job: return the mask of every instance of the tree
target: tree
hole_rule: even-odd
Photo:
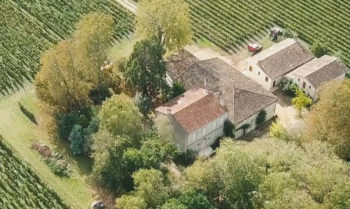
[[[190,43],[192,38],[190,23],[189,8],[186,2],[182,0],[143,0],[138,4],[138,8],[136,16],[136,33],[143,37],[147,39],[152,37],[156,37],[166,48],[168,51],[181,49],[185,45]]]
[[[83,150],[84,140],[84,136],[82,126],[78,125],[74,125],[74,126],[70,134],[69,139],[70,143],[70,147],[73,153],[73,155],[78,155],[83,153],[84,149]]]
[[[327,46],[318,41],[317,42],[316,40],[310,48],[311,52],[318,58],[324,55],[328,54],[329,50],[328,50]]]
[[[305,138],[311,140],[316,140],[325,141],[335,146],[336,152],[339,156],[346,160],[350,160],[350,131],[349,127],[350,121],[350,82],[348,79],[343,81],[334,81],[329,83],[323,87],[320,93],[318,102],[313,107],[307,120]]]
[[[296,97],[292,99],[292,103],[296,108],[298,112],[299,116],[301,116],[302,110],[304,108],[312,104],[312,99],[305,95],[305,93],[300,89],[296,89]]]
[[[148,170],[144,169],[140,169],[140,170],[136,172],[132,175],[135,183],[135,192],[127,196],[123,196],[116,200],[118,207],[122,209],[128,208],[124,205],[129,203],[124,199],[137,199],[139,203],[144,202],[146,206],[145,208],[156,208],[159,206],[163,205],[169,196],[166,186],[164,185],[164,181],[163,174],[158,170],[152,169]]]
[[[113,17],[95,13],[86,16],[78,23],[72,39],[61,41],[54,47],[45,52],[41,59],[41,68],[36,77],[35,86],[36,84],[36,92],[39,99],[48,104],[55,107],[62,112],[67,112],[78,109],[82,106],[91,104],[90,93],[93,89],[96,89],[101,81],[100,77],[100,68],[107,58],[106,51],[112,38],[113,32]]]
[[[185,171],[187,183],[185,184],[191,187],[207,196],[209,201],[210,200],[220,208],[280,208],[284,209],[295,208],[344,208],[348,207],[348,189],[350,188],[348,183],[350,179],[349,168],[344,162],[332,153],[327,144],[316,141],[301,144],[302,147],[293,142],[270,139],[256,140],[252,142],[233,141],[229,139],[223,141],[223,145],[217,151],[216,156],[208,160],[199,160]]]
[[[175,141],[175,130],[173,125],[167,115],[158,115],[157,116],[154,120],[154,125],[160,139],[166,141],[174,143]]]
[[[132,173],[125,164],[123,160],[123,154],[127,148],[132,147],[131,139],[126,136],[113,136],[108,132],[104,130],[100,130],[93,135],[93,147],[92,145],[93,153],[93,157],[94,161],[92,175],[94,181],[107,187],[108,188],[118,192],[123,192],[131,190],[133,186],[131,175]]]
[[[280,121],[275,121],[277,122],[274,122],[270,125],[269,130],[269,135],[272,137],[283,140],[288,140],[288,133],[284,126],[283,125]]]
[[[122,195],[121,197],[116,200],[116,208],[119,209],[147,209],[146,204],[142,198],[136,196],[126,195]]]
[[[165,80],[166,74],[166,66],[163,57],[164,51],[163,47],[158,40],[154,39],[148,39],[136,43],[133,51],[125,65],[124,74],[125,79],[127,84],[132,86],[138,90],[143,95],[145,95],[153,102],[160,93],[166,91],[168,87]]]
[[[143,129],[141,121],[141,116],[139,112],[132,99],[123,94],[121,95],[115,95],[110,98],[104,102],[99,113],[100,124],[100,128],[106,130],[110,133],[115,136],[122,135],[126,135],[130,137],[136,142],[138,138],[142,133],[142,129]]]

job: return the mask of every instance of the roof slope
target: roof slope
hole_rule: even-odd
[[[187,91],[183,94],[177,97],[165,104],[155,110],[164,114],[171,114],[177,122],[187,133],[191,133],[196,130],[227,113],[226,108],[220,104],[219,100],[212,93],[208,93],[206,90],[199,88],[195,88]]]
[[[347,69],[346,65],[342,63],[335,57],[329,56],[330,55],[326,55],[319,58],[317,58],[309,62],[293,71],[292,74],[294,74],[298,76],[306,78],[316,89],[324,83],[332,80],[340,76],[345,73]]]
[[[197,88],[203,88],[213,92],[213,94],[219,98],[221,103],[225,105],[229,112],[229,118],[234,124],[238,124],[244,120],[277,101],[277,98],[271,93],[264,89],[258,84],[217,57],[209,60],[199,61],[187,68],[180,76],[171,78],[174,80],[182,83],[186,89]],[[176,69],[175,67],[170,70]]]
[[[274,79],[278,77],[286,74],[296,68],[304,64],[314,58],[314,55],[309,51],[301,46],[301,44],[293,39],[286,39],[255,56],[251,59],[255,59],[262,70],[272,79]]]

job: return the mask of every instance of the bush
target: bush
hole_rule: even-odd
[[[191,150],[187,150],[186,152],[182,152],[182,153],[178,155],[174,158],[174,162],[179,165],[181,165],[185,167],[187,167],[191,165],[195,162],[196,156],[195,152]]]
[[[284,127],[280,121],[275,121],[277,122],[273,122],[270,127],[270,133],[269,133],[271,137],[272,137],[283,140],[288,140],[288,135],[287,131]]]
[[[69,139],[70,143],[70,147],[73,153],[73,155],[78,155],[83,153],[84,137],[83,130],[81,126],[79,125],[74,125],[74,126],[70,134]]]
[[[186,91],[182,84],[178,82],[174,82],[170,92],[169,99],[175,98],[176,97],[182,94]]]
[[[318,41],[316,41],[310,48],[311,52],[318,58],[329,53],[329,51],[326,45],[321,43]]]
[[[63,158],[63,156],[57,153],[54,153],[53,157],[45,159],[45,163],[46,162],[48,166],[55,175],[62,177],[69,177],[70,175],[71,170],[69,165],[67,161]]]
[[[298,90],[298,85],[293,82],[293,81],[286,78],[283,78],[279,85],[281,90],[287,95],[291,97],[295,97],[296,93],[297,88]]]
[[[256,119],[256,121],[255,121],[257,126],[260,125],[265,122],[266,118],[266,114],[267,114],[265,110],[261,110],[263,111],[260,111]]]
[[[30,121],[37,125],[37,122],[35,117],[34,114],[33,114],[27,109],[25,109],[27,108],[23,106],[21,102],[18,103],[21,111]]]
[[[283,36],[286,38],[297,38],[298,34],[297,36],[297,33],[296,33],[289,28],[286,28],[283,33]]]
[[[44,159],[46,163],[52,172],[56,175],[63,177],[69,177],[71,171],[69,163],[63,158],[63,156],[58,153],[54,152],[52,152],[50,148],[48,146],[38,142],[36,142],[32,144],[32,149],[33,149],[40,153]]]
[[[234,138],[235,136],[234,137],[235,128],[234,124],[231,121],[227,120],[226,120],[224,124],[224,134],[227,138],[228,137]]]

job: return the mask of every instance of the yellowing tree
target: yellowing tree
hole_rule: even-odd
[[[296,108],[298,111],[299,116],[301,116],[301,112],[303,108],[307,107],[307,106],[312,104],[312,100],[308,97],[305,94],[302,90],[298,89],[296,89],[296,97],[292,99],[292,103]]]
[[[136,16],[136,33],[143,37],[147,39],[154,37],[157,37],[166,48],[168,51],[180,49],[187,44],[191,42],[192,35],[190,25],[189,8],[186,2],[182,0],[143,0],[138,4],[138,8]]]
[[[41,59],[41,68],[36,77],[36,88],[37,96],[43,101],[51,106],[55,106],[61,111],[69,111],[77,109],[81,106],[89,104],[90,100],[89,96],[91,91],[99,85],[101,77],[101,73],[100,69],[107,57],[106,52],[107,47],[112,39],[113,21],[112,17],[96,13],[85,16],[77,25],[77,28],[71,40],[66,40],[59,42],[57,46],[45,52]]]
[[[346,80],[342,82],[334,81],[326,85],[322,90],[320,94],[320,99],[317,104],[314,105],[307,120],[307,126],[305,135],[307,139],[314,139],[328,142],[336,146],[336,150],[338,155],[346,160],[350,160],[350,90],[350,80]]]

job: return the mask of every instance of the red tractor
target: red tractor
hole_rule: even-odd
[[[257,43],[250,43],[248,46],[248,51],[252,53],[253,54],[255,54],[261,51],[262,49],[261,45],[260,45]]]

